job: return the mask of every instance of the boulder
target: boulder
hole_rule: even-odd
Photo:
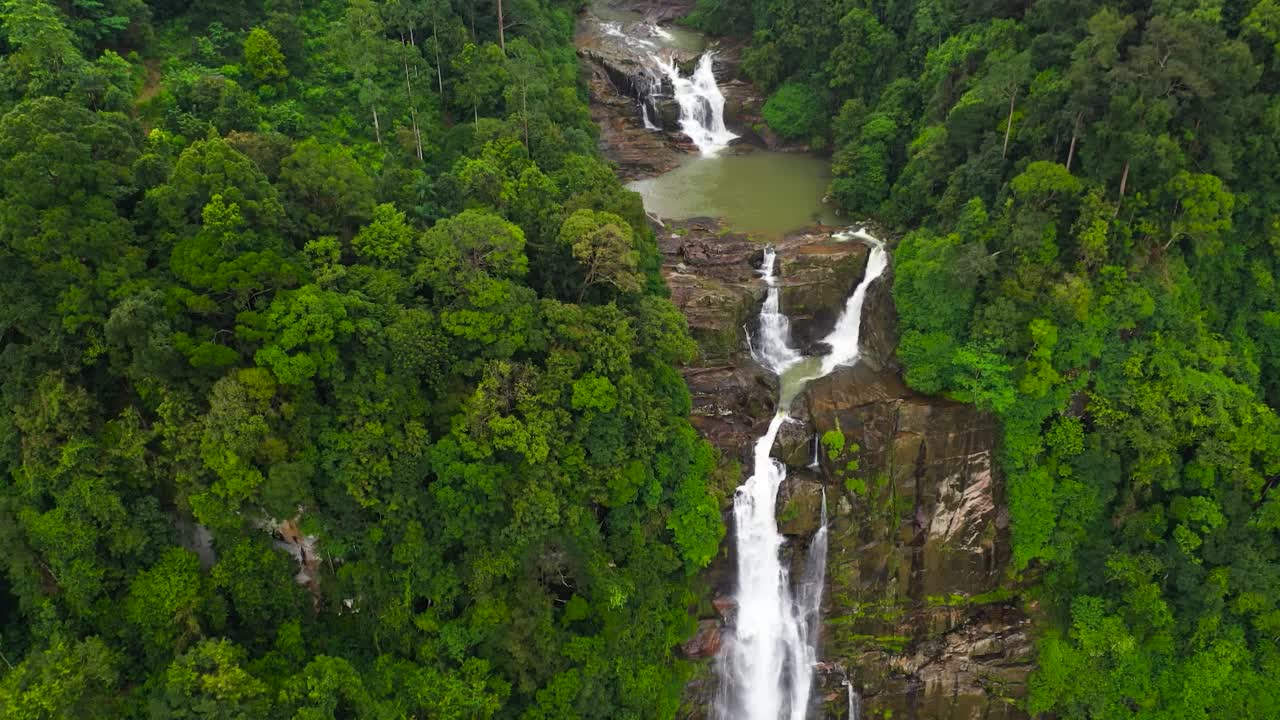
[[[778,275],[781,286],[781,305],[791,321],[793,346],[809,350],[833,329],[849,297],[864,276],[869,250],[864,243],[854,240],[838,240],[831,229],[823,228],[813,231],[789,235],[777,244],[779,258]]]
[[[791,469],[800,469],[807,468],[812,460],[813,435],[807,421],[803,419],[790,418],[781,425],[770,455]],[[768,422],[763,422],[755,428],[757,438],[767,430]]]
[[[779,490],[777,501],[777,514],[779,531],[785,535],[809,537],[820,527],[822,499],[824,488],[820,478],[810,471],[790,471]]]
[[[721,632],[719,620],[707,619],[699,622],[695,636],[681,645],[681,652],[686,659],[693,660],[714,658],[719,652],[721,645]]]

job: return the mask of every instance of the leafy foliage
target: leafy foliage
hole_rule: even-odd
[[[686,421],[690,398],[672,365],[692,356],[691,341],[659,278],[656,243],[638,202],[598,157],[569,42],[576,2],[505,2],[502,41],[495,6],[468,2],[208,3],[12,0],[4,3],[0,117],[0,263],[7,275],[0,287],[0,608],[4,608],[0,709],[2,717],[309,718],[670,717],[687,669],[671,652],[692,630],[686,610],[691,578],[714,556],[724,530],[708,485],[715,458]]]

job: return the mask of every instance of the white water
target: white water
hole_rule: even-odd
[[[680,123],[682,131],[689,137],[704,155],[714,155],[738,136],[727,129],[724,120],[725,99],[719,88],[713,73],[713,53],[707,52],[702,55],[693,75],[688,78],[683,77],[673,59],[653,55],[652,60],[665,74],[672,85],[675,98],[681,109]]]
[[[848,695],[848,720],[861,720],[861,696],[854,688],[851,680],[846,679]]]
[[[648,101],[643,99],[640,101],[642,109],[642,118],[645,129],[652,131],[660,131],[660,128],[652,122],[648,113]]]
[[[846,302],[846,306],[832,331],[822,340],[831,347],[831,351],[823,360],[820,377],[828,374],[841,365],[851,364],[857,358],[859,351],[860,330],[862,319],[861,309],[870,283],[864,278]],[[859,238],[871,246],[864,277],[874,279],[883,273],[888,264],[888,256],[881,242],[872,236],[863,227],[851,233],[837,235],[839,239]]]
[[[789,400],[809,381],[830,373],[835,367],[855,363],[859,355],[860,318],[868,288],[887,268],[887,254],[881,242],[861,229],[841,239],[858,238],[872,246],[865,274],[849,300],[832,333],[824,340],[833,350],[821,359],[817,373],[798,378],[780,376],[805,358],[789,346],[789,323],[780,307],[774,271],[776,256],[771,248],[766,250],[762,271],[769,289],[760,316],[758,348],[752,351],[763,364],[781,377],[779,409],[765,434],[755,443],[753,473],[735,493],[734,506],[738,569],[737,612],[732,638],[724,646],[717,667],[721,686],[715,714],[724,720],[806,720],[817,654],[817,640],[827,552],[826,505],[824,492],[821,525],[811,541],[803,578],[793,594],[788,570],[782,563],[780,553],[785,538],[778,531],[775,512],[778,490],[786,476],[784,465],[771,457],[771,450],[782,424],[788,421]]]
[[[779,376],[801,359],[801,355],[794,349],[790,347],[790,321],[780,309],[780,292],[775,275],[776,251],[771,245],[764,249],[763,261],[760,272],[767,286],[766,296],[759,318],[759,336],[758,347],[753,347],[753,354],[757,361]]]

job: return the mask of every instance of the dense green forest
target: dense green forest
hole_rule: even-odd
[[[2,0],[0,13],[0,539],[0,718],[670,718],[689,669],[671,651],[690,634],[694,579],[723,537],[717,498],[707,489],[716,458],[688,424],[689,396],[673,365],[694,351],[680,314],[664,296],[656,246],[640,204],[599,157],[571,42],[576,2],[560,0],[291,1]]]
[[[1028,710],[1072,718],[1280,718],[1280,402],[1280,4],[1272,0],[1162,0],[1157,2],[888,0],[701,0],[693,22],[714,32],[751,37],[743,68],[770,96],[764,114],[776,130],[834,151],[833,197],[853,215],[871,215],[906,233],[896,251],[894,295],[902,321],[901,359],[912,387],[976,403],[998,415],[1003,427],[1001,461],[1007,478],[1017,581],[1043,618]]]

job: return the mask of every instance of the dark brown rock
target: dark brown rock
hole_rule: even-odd
[[[725,595],[715,597],[712,601],[712,606],[718,615],[723,619],[728,619],[733,612],[737,610],[737,602],[733,597]]]
[[[803,470],[789,472],[779,491],[777,501],[778,530],[785,535],[809,537],[820,527],[822,498],[824,487],[819,477],[811,472]]]
[[[694,660],[714,658],[719,652],[721,644],[721,632],[719,620],[707,619],[699,622],[697,632],[693,638],[681,645],[681,651],[686,659]]]
[[[791,321],[793,345],[802,349],[809,347],[827,335],[834,327],[850,295],[862,279],[865,271],[869,250],[865,244],[856,240],[837,240],[831,229],[822,229],[789,235],[777,245],[780,260],[778,271],[781,284],[781,304]]]

